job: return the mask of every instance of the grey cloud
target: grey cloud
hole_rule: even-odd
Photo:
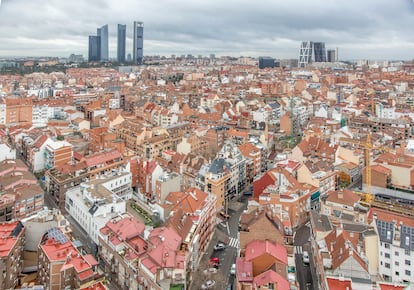
[[[325,41],[328,47],[339,47],[341,56],[348,59],[371,58],[413,59],[414,35],[411,30],[414,25],[414,3],[410,0],[316,0],[312,1],[302,0],[283,1],[269,0],[253,1],[243,0],[206,0],[202,1],[186,0],[140,0],[122,0],[114,1],[91,0],[87,1],[77,0],[68,1],[60,0],[4,0],[0,9],[0,55],[51,55],[66,56],[72,53],[87,54],[87,36],[96,33],[96,28],[109,23],[110,39],[110,56],[116,56],[116,23],[127,24],[127,49],[131,50],[132,22],[136,20],[144,21],[144,53],[148,55],[159,54],[206,54],[210,53],[235,55],[248,54],[255,56],[264,54],[279,57],[296,57],[301,40]]]

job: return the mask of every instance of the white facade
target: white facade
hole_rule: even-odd
[[[32,158],[31,163],[33,167],[33,171],[36,172],[41,171],[45,169],[45,149],[48,144],[54,141],[49,138],[39,147],[41,148],[37,149],[33,149],[34,151],[32,156],[30,157]]]
[[[11,149],[7,144],[0,144],[0,162],[4,161],[6,159],[16,159],[16,151],[15,149]]]
[[[42,105],[38,106],[36,105],[32,107],[32,123],[41,124],[47,124],[49,116],[49,110],[48,105]]]
[[[376,225],[379,241],[378,253],[379,257],[379,274],[385,281],[400,282],[409,282],[414,283],[414,263],[413,259],[414,255],[413,244],[413,236],[414,228],[409,227],[402,224],[396,224],[392,222],[384,222],[376,219]]]
[[[120,213],[122,214],[126,212],[126,200],[132,197],[131,180],[131,173],[127,172],[110,177],[105,177],[89,182],[83,183],[78,187],[76,187],[66,192],[66,200],[65,207],[67,211],[85,231],[94,242],[99,245],[99,230],[114,216]]]
[[[268,119],[268,113],[267,111],[263,109],[258,109],[260,110],[254,111],[252,112],[252,116],[254,121],[259,122],[263,122],[267,123]]]
[[[6,123],[6,104],[4,103],[0,103],[0,125],[5,125]]]
[[[120,107],[120,99],[118,98],[110,98],[109,101],[109,108],[112,109],[119,109]]]

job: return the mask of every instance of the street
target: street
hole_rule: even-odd
[[[217,225],[212,239],[207,250],[204,254],[197,270],[194,274],[192,283],[190,287],[191,290],[201,289],[201,285],[209,279],[215,280],[216,283],[213,289],[234,289],[233,284],[234,276],[230,274],[230,270],[237,257],[240,243],[239,240],[238,228],[240,216],[247,206],[247,200],[242,196],[240,202],[235,199],[234,201],[230,201],[228,213],[229,213],[230,217],[227,222],[222,222]],[[210,267],[209,261],[214,257],[219,258],[220,264],[217,273],[213,274],[209,273],[207,274],[203,272]],[[212,248],[219,242],[222,242],[226,244],[226,248],[224,250],[216,251]]]
[[[313,278],[311,269],[312,267],[315,269],[311,247],[309,240],[310,236],[310,229],[307,225],[303,225],[296,231],[294,241],[294,247],[296,270],[296,278],[299,284],[300,289],[309,290],[318,289],[313,282]],[[310,263],[306,265],[303,261],[303,251],[307,251],[309,253]]]

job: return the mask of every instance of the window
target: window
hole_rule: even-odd
[[[386,243],[384,243],[384,245],[386,249],[390,249],[390,244]]]
[[[385,268],[391,269],[390,268],[390,264],[389,263],[385,263]]]
[[[399,276],[399,272],[397,270],[395,273],[396,276]]]
[[[398,266],[399,266],[399,262],[397,261],[395,261],[395,265]]]
[[[411,265],[411,261],[409,260],[405,260],[405,265],[409,265],[410,266]]]
[[[405,270],[405,275],[410,276],[411,275],[411,271],[409,270]]]
[[[390,258],[390,254],[389,253],[385,253],[385,258]]]
[[[395,256],[399,256],[399,252],[397,251],[395,251]]]
[[[410,256],[410,250],[409,249],[405,249],[405,255]]]

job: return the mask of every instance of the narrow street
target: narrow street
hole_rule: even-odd
[[[294,243],[294,247],[296,270],[296,279],[298,280],[300,289],[309,290],[318,290],[318,286],[316,288],[313,282],[313,278],[311,268],[314,267],[310,241],[309,242],[310,236],[310,229],[308,225],[304,225],[298,229],[295,234]],[[306,251],[309,253],[310,263],[306,265],[303,261],[303,252]]]

